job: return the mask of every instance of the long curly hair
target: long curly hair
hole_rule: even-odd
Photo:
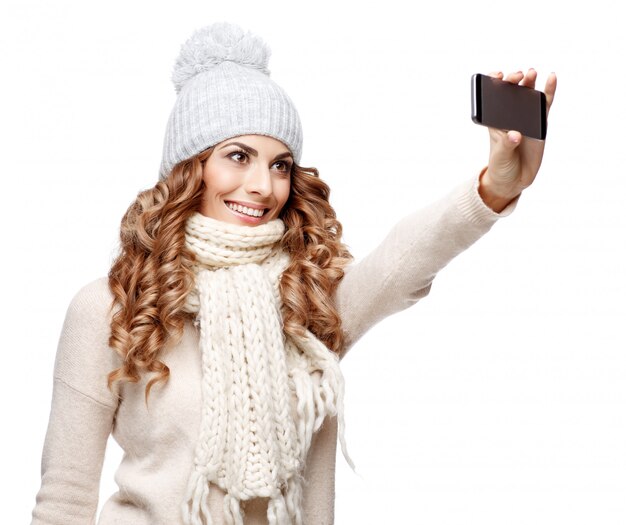
[[[122,218],[120,232],[120,250],[108,274],[108,284],[113,295],[111,329],[109,345],[121,357],[122,365],[108,374],[109,389],[117,381],[138,383],[142,374],[153,373],[145,388],[146,404],[152,387],[158,381],[167,382],[170,370],[158,357],[166,342],[178,342],[182,336],[185,321],[193,319],[193,314],[183,310],[186,297],[194,288],[193,255],[185,246],[185,225],[187,218],[199,209],[205,186],[202,176],[204,164],[215,148],[210,148],[176,165],[165,180],[160,180],[154,187],[139,193]],[[344,337],[339,316],[333,300],[335,290],[344,274],[344,268],[353,259],[348,249],[341,241],[342,227],[329,201],[330,189],[319,177],[318,169],[292,166],[290,195],[280,215],[287,229],[280,243],[291,255],[291,262],[281,277],[280,286],[284,332],[291,335],[302,334],[307,328],[333,351],[340,354],[344,345]]]

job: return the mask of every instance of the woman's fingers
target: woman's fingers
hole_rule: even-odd
[[[545,86],[544,91],[546,98],[547,112],[549,110],[553,102],[557,85],[557,78],[555,73],[551,72],[547,78]]]
[[[509,73],[504,79],[504,80],[512,83],[518,84],[524,77],[524,73],[521,71],[517,71],[519,72]]]
[[[528,87],[532,89],[536,88],[535,87],[535,83],[537,78],[537,71],[532,68],[530,68],[520,83],[520,85]]]

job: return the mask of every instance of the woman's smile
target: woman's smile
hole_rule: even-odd
[[[263,215],[269,210],[266,207],[256,204],[238,201],[224,201],[227,208],[237,217],[241,220],[254,225],[261,223]]]

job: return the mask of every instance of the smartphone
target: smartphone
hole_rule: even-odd
[[[490,127],[506,130],[515,130],[528,137],[545,140],[547,131],[546,98],[543,92],[528,87],[515,84],[485,75],[475,73],[472,77],[472,119],[475,123]]]

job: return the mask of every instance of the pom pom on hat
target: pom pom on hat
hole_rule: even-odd
[[[179,93],[188,80],[198,74],[211,69],[225,61],[231,61],[245,67],[256,69],[269,76],[270,72],[267,68],[271,52],[266,43],[259,37],[249,32],[244,32],[242,28],[234,24],[226,22],[218,22],[197,30],[183,45],[174,66],[172,77],[176,92]]]

